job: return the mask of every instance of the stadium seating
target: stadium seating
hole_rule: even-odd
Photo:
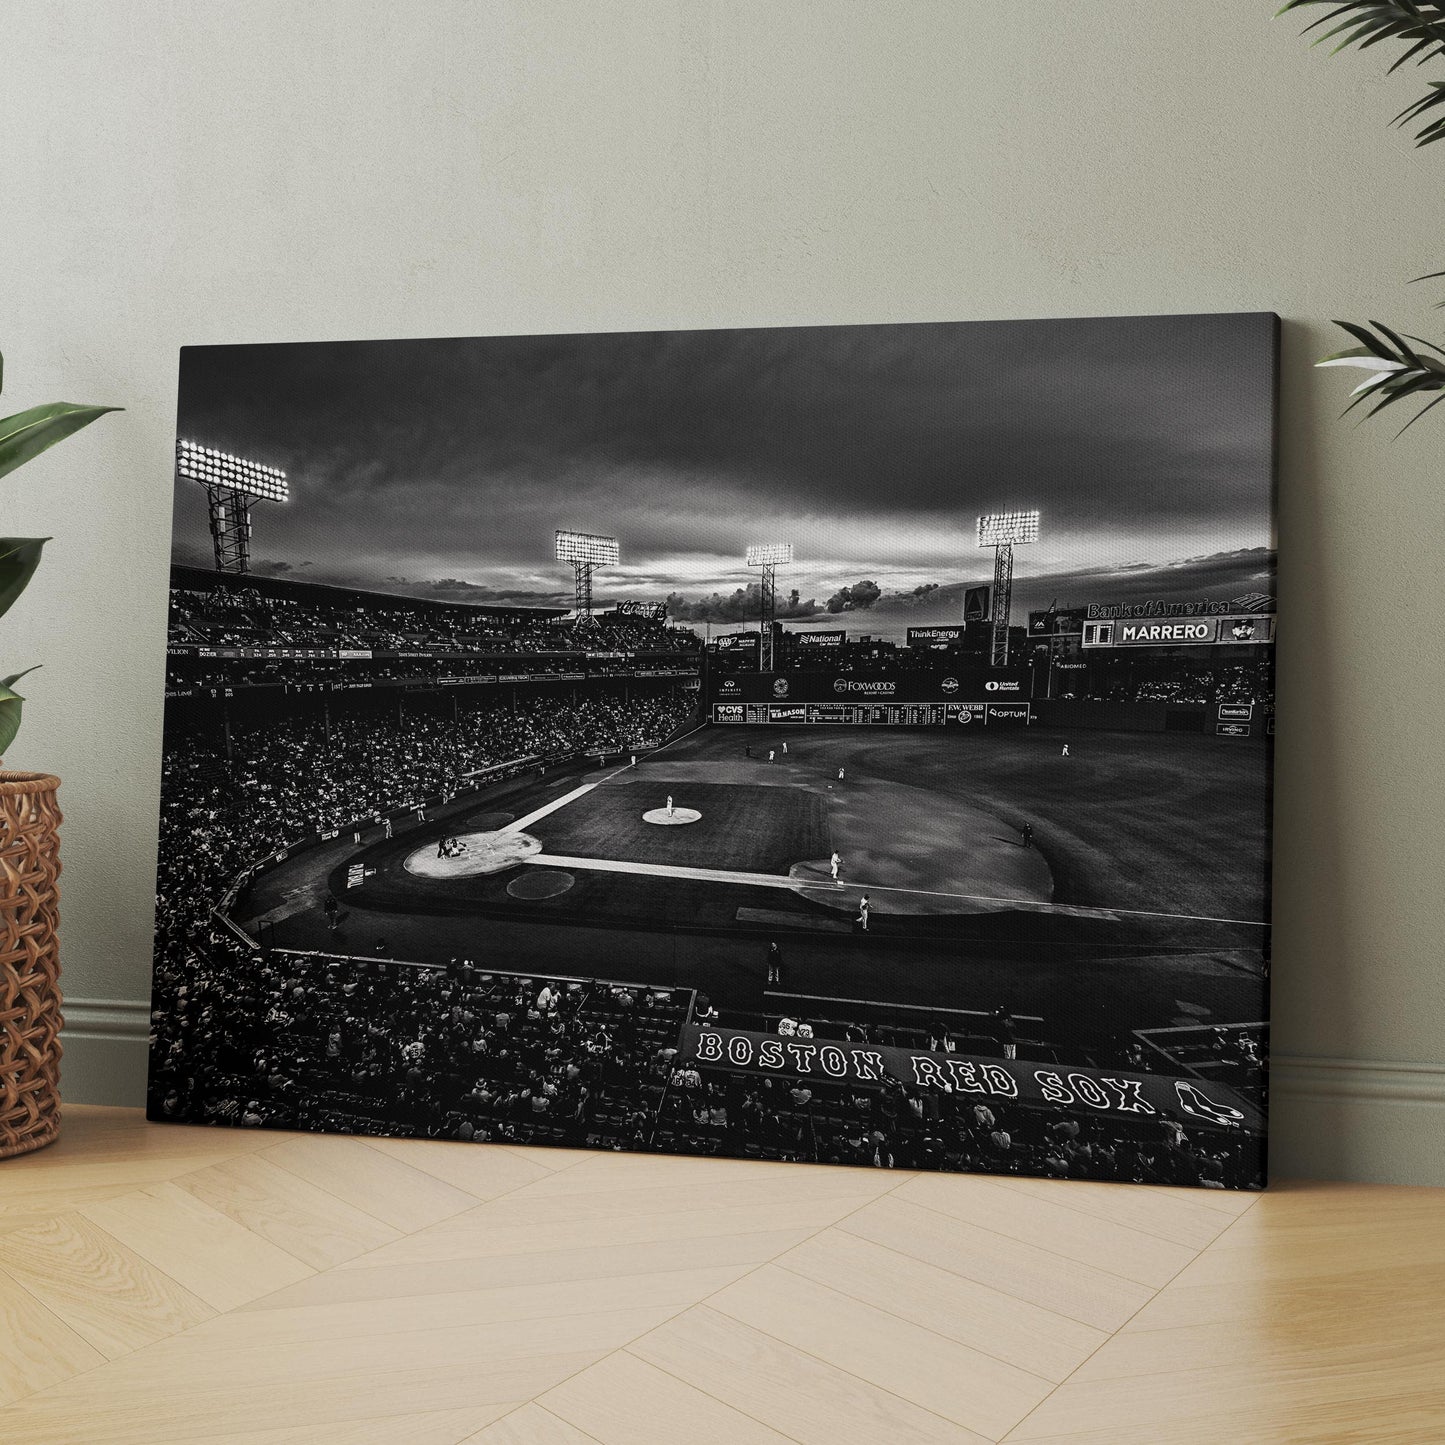
[[[221,585],[219,578],[201,585],[172,587],[170,642],[175,646],[367,649],[377,651],[443,651],[455,653],[504,654],[539,652],[617,651],[696,652],[703,645],[693,632],[640,616],[596,618],[582,627],[556,616],[527,618],[523,608],[508,616],[459,605],[415,602],[382,594],[350,593],[337,588],[335,599],[265,595],[255,587]]]

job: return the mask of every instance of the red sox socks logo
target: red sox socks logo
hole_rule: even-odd
[[[1175,1080],[1175,1090],[1181,1108],[1190,1115],[1227,1127],[1236,1127],[1244,1124],[1245,1116],[1240,1110],[1229,1105],[1216,1103],[1194,1085],[1182,1080]]]

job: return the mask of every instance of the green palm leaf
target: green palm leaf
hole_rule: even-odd
[[[1352,367],[1364,369],[1371,374],[1353,392],[1346,413],[1365,403],[1370,404],[1365,416],[1372,417],[1389,406],[1431,393],[1445,393],[1445,352],[1440,358],[1426,354],[1426,350],[1440,352],[1433,344],[1413,337],[1405,338],[1378,322],[1369,323],[1373,330],[1350,323],[1336,321],[1338,326],[1361,344],[1323,358],[1316,365],[1322,367]],[[1401,427],[1401,433],[1445,396],[1439,394]]]
[[[1332,55],[1351,47],[1363,50],[1385,41],[1404,42],[1408,48],[1389,65],[1389,73],[1412,60],[1418,65],[1445,55],[1445,4],[1438,0],[1287,0],[1276,16],[1314,6],[1330,8],[1305,27],[1305,35],[1326,25],[1311,43],[1320,44],[1333,41]],[[1416,136],[1416,145],[1425,145],[1445,137],[1445,118],[1428,114],[1445,102],[1445,82],[1431,82],[1428,94],[1401,111],[1390,123],[1403,126],[1423,119],[1427,122]]]

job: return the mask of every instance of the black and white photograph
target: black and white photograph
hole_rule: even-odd
[[[1275,625],[1276,316],[1248,313],[188,347],[180,363],[148,1115],[157,1121],[1252,1190],[1265,1185]]]

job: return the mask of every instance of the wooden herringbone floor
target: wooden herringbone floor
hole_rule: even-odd
[[[1427,1442],[1445,1436],[1445,1191],[1296,1185],[1258,1196],[658,1157],[150,1126],[134,1111],[71,1108],[58,1146],[0,1166],[0,1439],[8,1445],[149,1445],[186,1440],[234,1445],[635,1445],[644,1442],[900,1445],[1007,1440],[1076,1445],[1168,1445],[1172,1442]]]

